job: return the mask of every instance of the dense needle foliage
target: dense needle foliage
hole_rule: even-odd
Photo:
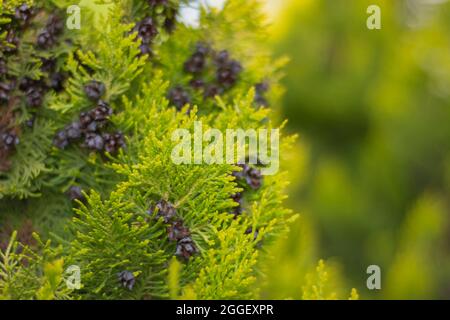
[[[201,121],[203,126],[225,130],[229,128],[255,129],[284,127],[277,118],[277,106],[282,90],[278,84],[283,61],[274,61],[265,44],[266,32],[257,0],[229,0],[222,11],[202,9],[199,27],[189,27],[176,21],[179,8],[189,3],[177,0],[157,1],[132,0],[102,1],[81,7],[81,30],[65,27],[70,1],[1,1],[0,114],[0,218],[1,224],[0,297],[6,299],[132,299],[190,298],[205,299],[258,298],[259,262],[269,254],[269,245],[274,238],[284,233],[294,215],[283,206],[287,176],[281,171],[275,176],[260,176],[257,169],[227,164],[175,165],[171,159],[173,131],[181,127],[193,131],[195,121]],[[65,270],[72,265],[80,266],[82,287],[74,291],[65,285]],[[282,135],[280,147],[282,156],[296,138]]]

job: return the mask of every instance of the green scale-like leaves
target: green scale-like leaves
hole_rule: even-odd
[[[26,271],[41,281],[20,298],[66,298],[67,291],[60,292],[60,270],[70,265],[80,266],[82,275],[82,289],[70,291],[70,298],[93,299],[154,299],[169,298],[225,299],[258,298],[256,280],[260,271],[259,264],[267,255],[272,239],[286,231],[290,220],[296,218],[283,205],[287,180],[285,172],[264,177],[262,185],[257,191],[238,183],[231,173],[242,169],[231,164],[174,164],[171,153],[178,142],[171,139],[175,129],[184,129],[193,134],[195,122],[201,122],[204,129],[268,129],[277,128],[276,111],[255,106],[255,84],[269,79],[272,88],[266,96],[275,106],[282,90],[277,83],[283,61],[272,63],[270,53],[262,42],[264,33],[256,1],[229,0],[223,11],[202,10],[201,27],[195,28],[178,25],[174,34],[163,31],[153,40],[153,58],[139,55],[139,42],[131,31],[135,22],[143,17],[143,10],[150,9],[132,1],[116,1],[106,7],[109,14],[97,18],[87,9],[85,24],[102,21],[100,28],[82,28],[76,35],[77,48],[67,54],[64,68],[70,75],[64,94],[49,97],[48,114],[54,117],[50,133],[44,135],[46,159],[39,160],[43,167],[31,178],[37,188],[33,195],[42,189],[51,191],[42,193],[42,199],[64,192],[72,185],[79,184],[85,191],[85,200],[76,202],[74,217],[68,224],[67,230],[45,231],[62,244],[58,250],[40,244],[35,251],[49,250],[54,254],[49,258],[34,261],[34,269],[18,266],[18,274]],[[165,97],[172,86],[189,83],[190,77],[183,72],[183,63],[191,55],[196,43],[205,41],[217,50],[228,50],[233,58],[242,61],[243,71],[237,84],[222,96],[206,100],[195,95],[192,105],[177,111]],[[102,81],[107,89],[104,98],[115,111],[110,118],[112,127],[125,133],[127,145],[115,155],[90,153],[78,145],[59,150],[49,145],[54,132],[77,118],[80,112],[91,109],[94,105],[84,94],[84,84],[91,80]],[[177,218],[189,231],[197,252],[188,259],[175,258],[177,242],[168,240],[167,225],[150,210],[162,198],[176,207]],[[40,219],[45,215],[65,217],[60,211],[68,205],[49,200],[49,207],[39,214]],[[124,271],[132,272],[136,282],[131,290],[120,283],[118,274]],[[231,196],[243,191],[242,215],[231,214],[237,205]],[[281,136],[280,155],[289,148],[295,138]],[[4,280],[0,280],[0,288],[8,296]],[[160,26],[158,9],[152,14]],[[170,1],[171,5],[178,6],[179,1]],[[26,207],[20,206],[13,210],[9,214]]]

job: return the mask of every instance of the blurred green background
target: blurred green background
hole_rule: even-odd
[[[288,237],[276,244],[275,252],[262,295],[267,298],[302,298],[306,274],[313,271],[319,258],[326,258],[332,280],[326,290],[335,292],[338,298],[346,298],[350,287],[357,288],[361,298],[390,299],[450,299],[450,3],[446,1],[414,0],[293,0],[267,1],[273,27],[273,42],[278,55],[287,55],[290,59],[284,83],[287,89],[283,105],[284,114],[289,120],[290,130],[301,134],[296,150],[291,154],[288,168],[294,178],[290,193],[290,204],[302,215]],[[381,290],[368,290],[366,286],[366,268],[373,264],[381,267]],[[381,8],[381,30],[369,30],[366,26],[368,6],[373,4]]]

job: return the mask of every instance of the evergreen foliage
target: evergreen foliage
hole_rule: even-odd
[[[38,107],[29,107],[29,86],[24,94],[19,88],[12,91],[7,104],[0,106],[3,118],[10,117],[1,130],[14,129],[20,140],[13,151],[3,154],[0,182],[0,220],[3,227],[8,223],[20,229],[24,219],[29,219],[45,241],[34,233],[34,241],[23,242],[15,232],[0,257],[0,297],[7,299],[157,299],[169,298],[228,299],[259,298],[257,278],[262,260],[270,255],[270,242],[287,231],[290,222],[297,217],[283,205],[288,176],[285,172],[264,177],[261,184],[251,186],[237,180],[233,174],[243,169],[231,164],[175,165],[170,158],[174,145],[170,135],[175,129],[183,128],[193,132],[194,122],[201,121],[204,127],[225,130],[229,128],[251,129],[282,127],[275,110],[283,89],[278,85],[284,60],[274,61],[264,42],[266,36],[263,17],[259,12],[257,0],[228,0],[223,10],[202,9],[199,27],[189,27],[175,21],[177,11],[186,1],[171,0],[164,2],[123,0],[99,2],[93,7],[82,7],[82,29],[58,31],[59,18],[64,21],[67,1],[25,1],[37,11],[21,35],[16,55],[8,55],[3,50],[0,59],[7,61],[8,72],[1,81],[29,79],[34,91],[36,81],[42,82],[41,100]],[[7,40],[3,26],[14,28],[15,11],[24,1],[1,2],[2,42]],[[81,267],[81,290],[70,290],[66,287],[64,270],[72,264]],[[208,49],[204,70],[184,67],[203,43]],[[64,75],[63,90],[55,90],[47,83],[55,73]],[[282,135],[280,155],[291,146],[296,137]],[[123,143],[107,139],[104,134],[123,134]],[[114,112],[99,114],[93,108],[109,106]],[[171,210],[170,218],[164,219],[164,210]],[[207,85],[195,88],[193,81]],[[55,66],[45,69],[50,59]],[[239,204],[232,198],[239,193]],[[103,147],[110,142],[112,150]]]

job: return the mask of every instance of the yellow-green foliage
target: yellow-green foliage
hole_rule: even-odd
[[[386,297],[393,299],[425,299],[436,294],[435,290],[439,285],[436,280],[450,276],[447,268],[441,266],[442,257],[440,256],[440,252],[445,246],[445,227],[449,222],[444,200],[431,194],[424,194],[417,202],[408,214],[402,227],[399,236],[399,246],[391,267],[387,275],[386,282]]]
[[[0,25],[5,24],[10,22],[12,20],[6,15],[10,15],[15,12],[15,8],[22,4],[32,5],[35,2],[32,0],[0,0]]]
[[[267,109],[256,112],[249,118],[253,94],[235,102],[235,110],[223,113],[212,119],[208,116],[197,116],[194,110],[189,116],[164,107],[167,101],[162,105],[144,102],[162,99],[153,90],[145,89],[132,111],[125,105],[126,110],[139,117],[145,116],[135,130],[140,133],[131,140],[129,152],[120,154],[118,161],[110,166],[125,179],[114,190],[107,201],[102,201],[98,194],[91,194],[88,207],[82,206],[72,224],[77,236],[71,245],[73,259],[81,265],[86,274],[83,281],[85,289],[92,287],[92,292],[104,298],[125,297],[141,298],[145,296],[162,297],[192,289],[197,299],[229,299],[257,297],[257,291],[252,290],[259,244],[268,245],[274,235],[284,230],[291,211],[282,208],[282,192],[287,182],[276,177],[265,176],[264,186],[250,198],[246,214],[236,220],[228,213],[235,205],[229,196],[239,190],[230,174],[236,168],[231,165],[176,165],[171,162],[171,152],[176,143],[171,138],[171,130],[182,127],[193,131],[194,121],[201,120],[206,127],[225,128],[228,124],[239,123],[244,128],[254,126],[267,114]],[[160,238],[165,232],[165,227],[160,223],[151,224],[146,211],[160,196],[175,204],[179,215],[191,231],[193,239],[203,254],[194,258],[177,274],[178,266],[169,274],[170,286],[163,285],[163,280],[166,275],[166,262],[174,251],[174,244]],[[117,289],[116,274],[125,269],[138,273],[142,288],[138,287],[130,294]],[[253,234],[244,233],[250,227],[258,231],[258,237],[253,240]],[[150,89],[161,82],[157,77],[150,85]],[[231,108],[219,101],[224,110]],[[154,282],[162,285],[150,287]],[[118,260],[117,252],[123,252]],[[181,284],[173,283],[178,278]]]
[[[315,272],[311,273],[306,276],[305,286],[303,288],[303,293],[302,298],[305,300],[335,300],[339,298],[336,292],[336,288],[333,288],[334,283],[332,278],[333,274],[333,270],[326,266],[323,260],[320,260],[316,268]],[[352,289],[351,291],[349,300],[355,300],[360,299],[356,289]]]
[[[40,253],[37,253],[17,241],[17,232],[14,232],[7,248],[4,252],[0,251],[0,299],[6,300],[29,299],[68,299],[70,291],[63,281],[64,259],[58,258],[61,254],[61,247],[51,247],[51,241],[43,243],[36,234],[35,237],[41,247]]]
[[[275,21],[281,21],[275,31],[279,52],[290,56],[291,60],[284,83],[287,87],[285,102],[291,128],[299,131],[310,151],[304,183],[292,190],[299,208],[313,224],[320,244],[319,255],[337,257],[344,267],[345,275],[364,297],[383,298],[447,298],[448,292],[450,255],[448,249],[449,229],[449,196],[450,104],[450,74],[449,57],[450,2],[416,1],[412,6],[410,1],[364,0],[351,2],[344,0],[294,0],[285,2],[286,8]],[[373,264],[380,265],[382,272],[382,289],[370,291],[366,288],[366,268]],[[373,31],[367,30],[366,23],[368,5],[377,4],[381,9],[382,29]],[[284,266],[293,265],[299,255],[285,255]],[[281,247],[294,246],[289,239]]]
[[[83,28],[73,31],[73,46],[65,47],[59,58],[70,76],[63,93],[49,95],[44,104],[43,126],[52,129],[41,140],[47,144],[41,151],[46,157],[37,161],[42,167],[29,165],[36,170],[34,175],[22,174],[26,182],[16,183],[9,172],[1,195],[6,198],[0,205],[11,216],[24,209],[26,216],[38,219],[46,237],[52,236],[57,246],[41,241],[33,248],[23,247],[30,252],[30,265],[19,264],[23,256],[17,256],[16,240],[2,258],[2,266],[6,276],[0,277],[0,294],[6,298],[33,299],[162,299],[166,298],[217,299],[257,298],[260,294],[255,282],[272,242],[287,231],[290,223],[296,216],[284,206],[288,174],[282,171],[273,176],[265,176],[261,187],[257,190],[246,190],[243,199],[243,214],[237,217],[230,213],[238,205],[231,197],[245,187],[239,186],[232,173],[241,169],[233,164],[176,165],[170,156],[177,143],[172,140],[173,131],[181,128],[193,132],[195,122],[200,121],[205,128],[214,128],[224,131],[229,128],[258,129],[281,128],[280,155],[288,152],[296,137],[284,133],[285,124],[277,120],[278,103],[282,90],[278,82],[284,59],[273,62],[270,51],[264,42],[266,33],[258,1],[228,0],[223,11],[203,10],[199,29],[179,24],[173,34],[161,30],[152,45],[153,57],[140,55],[139,44],[132,27],[151,10],[146,2],[125,0],[110,2],[101,16],[94,14],[92,6],[83,7]],[[228,50],[233,58],[242,62],[243,71],[237,85],[220,97],[204,100],[202,94],[193,94],[191,106],[178,110],[166,99],[169,89],[181,83],[188,84],[192,77],[183,71],[184,62],[191,56],[197,42],[207,42],[217,50]],[[111,126],[125,133],[127,146],[115,155],[93,153],[75,145],[62,150],[49,145],[56,132],[79,117],[80,112],[91,109],[92,105],[84,91],[84,84],[93,79],[103,82],[106,88],[105,99],[115,111],[110,118]],[[177,216],[188,229],[198,253],[187,259],[174,260],[177,243],[168,239],[167,232],[168,225],[148,211],[160,199],[168,200],[177,209]],[[62,201],[63,194],[71,185],[81,185],[85,191],[86,201],[74,203],[76,213],[67,221],[69,201]],[[62,271],[72,265],[80,266],[82,289],[66,290]],[[273,108],[260,108],[255,105],[255,85],[266,80],[270,82],[271,89],[266,96]],[[126,270],[135,277],[132,290],[121,285],[117,275]],[[158,27],[163,23],[159,9],[152,13]],[[60,219],[57,230],[51,230],[52,217]],[[17,167],[23,168],[19,150],[16,155]],[[16,198],[36,196],[25,204]],[[170,0],[170,5],[176,7],[185,1]],[[102,28],[94,28],[94,21],[100,21]],[[62,9],[67,1],[55,1]],[[27,151],[35,155],[37,145]],[[48,217],[48,227],[42,217]]]
[[[62,258],[53,262],[45,264],[44,269],[44,275],[45,279],[43,285],[37,290],[36,296],[38,300],[51,300],[55,299],[55,293],[54,293],[61,284],[64,270],[63,271],[64,262]]]

